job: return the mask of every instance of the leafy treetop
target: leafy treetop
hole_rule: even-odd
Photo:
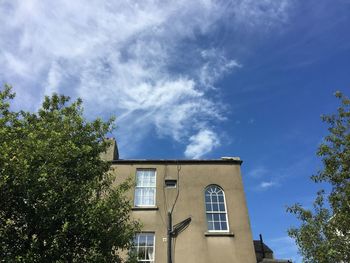
[[[124,193],[131,187],[130,182],[125,182],[117,186],[112,186],[113,179],[110,172],[110,164],[99,157],[108,148],[108,143],[104,138],[113,127],[113,119],[106,122],[99,119],[90,122],[84,119],[83,114],[82,103],[80,99],[68,105],[70,98],[56,94],[45,98],[38,112],[12,111],[10,105],[15,96],[10,86],[6,85],[0,92],[0,262],[123,262],[122,251],[130,248],[132,238],[140,225],[129,217],[130,203]]]
[[[315,182],[324,182],[329,184],[331,189],[327,197],[324,190],[319,191],[313,206],[313,211],[309,209],[304,209],[299,203],[286,209],[297,216],[301,223],[300,228],[290,228],[289,235],[295,239],[300,251],[303,256],[305,262],[331,263],[334,262],[350,262],[350,99],[340,92],[336,92],[335,96],[341,100],[341,104],[336,114],[322,116],[322,120],[329,125],[329,134],[324,138],[324,142],[320,145],[317,153],[322,159],[323,165],[323,169],[310,178]]]

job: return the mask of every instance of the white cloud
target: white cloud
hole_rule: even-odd
[[[185,152],[185,156],[190,158],[197,159],[211,151],[212,151],[212,149],[220,145],[220,141],[217,135],[217,134],[210,130],[206,129],[204,130],[200,130],[197,134],[190,137],[190,143],[186,148]]]
[[[277,167],[271,168],[264,165],[258,165],[252,169],[247,172],[247,175],[259,183],[252,188],[253,191],[258,191],[258,192],[270,189],[271,188],[278,187],[284,184],[288,183],[289,180],[293,180],[297,177],[307,177],[311,174],[315,172],[314,169],[310,169],[307,165],[313,160],[310,157],[304,154],[300,154],[299,156],[294,156],[294,160],[290,166]],[[310,199],[305,201],[308,203],[313,200]],[[305,200],[298,202],[303,203]],[[314,165],[317,166],[317,163]]]
[[[227,55],[222,47],[214,47],[196,42],[196,36],[209,34],[216,28],[217,24],[229,21],[230,25],[240,28],[244,24],[252,28],[281,23],[287,16],[289,0],[275,1],[253,1],[249,0],[225,1],[205,0],[181,1],[109,1],[93,0],[88,2],[80,0],[41,1],[33,0],[20,1],[6,0],[0,3],[0,62],[2,66],[0,80],[14,84],[18,97],[20,107],[35,110],[39,105],[43,95],[58,92],[73,96],[82,96],[87,114],[92,117],[116,114],[119,128],[117,136],[120,143],[122,154],[131,154],[130,142],[137,148],[137,141],[142,141],[154,128],[159,136],[167,136],[183,144],[189,143],[186,152],[193,148],[193,138],[215,126],[216,122],[225,119],[220,109],[222,103],[213,99],[208,93],[222,77],[241,65],[236,59]],[[216,145],[216,140],[211,141],[212,146]],[[185,156],[200,156],[196,153]],[[215,147],[208,147],[206,153]]]
[[[29,73],[29,70],[25,61],[22,61],[17,57],[15,55],[5,51],[3,54],[3,60],[7,62],[8,63],[8,67],[12,69],[14,74],[24,77],[27,77]]]
[[[273,171],[268,168],[264,166],[257,166],[248,172],[248,176],[256,180],[257,180],[261,181],[251,189],[259,192],[268,190],[277,186],[279,186],[280,182],[280,177],[276,176],[276,172],[274,169]]]
[[[264,177],[264,176],[269,175],[269,171],[266,167],[262,166],[258,167],[257,167],[248,172],[248,176],[255,178],[259,178]]]
[[[264,181],[260,183],[258,188],[261,190],[266,190],[277,185],[277,183],[272,181]]]
[[[44,90],[45,95],[52,95],[52,93],[57,93],[59,88],[60,83],[62,78],[61,69],[59,65],[58,65],[56,61],[53,61],[48,72],[47,78],[47,82],[45,86],[45,92]]]
[[[252,27],[256,26],[260,24],[261,30],[268,29],[276,24],[276,22],[282,22],[288,20],[288,11],[290,4],[291,6],[292,1],[288,1],[284,0],[280,1],[270,0],[262,0],[258,1],[252,0],[244,0],[242,1],[235,1],[232,3],[237,5],[233,12],[237,20],[247,25]]]
[[[204,62],[199,71],[199,81],[204,87],[213,88],[216,81],[226,73],[230,72],[234,68],[240,68],[243,66],[235,60],[229,59],[225,56],[220,51],[213,49],[208,50],[203,50],[201,53]]]

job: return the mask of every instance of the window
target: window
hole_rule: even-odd
[[[156,173],[155,169],[138,169],[136,172],[136,183],[135,194],[134,205],[138,207],[141,206],[155,206],[156,183]]]
[[[225,198],[223,190],[219,186],[215,185],[210,185],[206,188],[205,193],[206,216],[207,219],[208,229],[209,232],[228,232],[228,222],[226,209]]]
[[[135,237],[133,243],[133,252],[136,254],[138,262],[148,262],[153,263],[154,261],[154,255],[155,245],[154,247],[155,241],[155,237],[154,233],[137,233]]]

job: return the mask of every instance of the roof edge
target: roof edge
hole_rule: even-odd
[[[208,160],[202,159],[150,159],[117,159],[119,160],[114,160],[113,159],[112,164],[150,164],[186,164],[236,164],[240,165],[244,162],[242,160],[234,159],[206,159]]]

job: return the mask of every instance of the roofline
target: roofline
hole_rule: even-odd
[[[232,159],[179,159],[153,159],[155,160],[149,159],[117,159],[119,160],[114,160],[113,159],[112,164],[236,164],[241,165],[243,161],[242,160]]]
[[[253,240],[254,248],[256,243],[258,245],[256,250],[254,251],[258,252],[262,252],[261,241],[259,240]],[[265,253],[266,252],[273,253],[273,250],[263,242],[264,250],[266,249]]]

